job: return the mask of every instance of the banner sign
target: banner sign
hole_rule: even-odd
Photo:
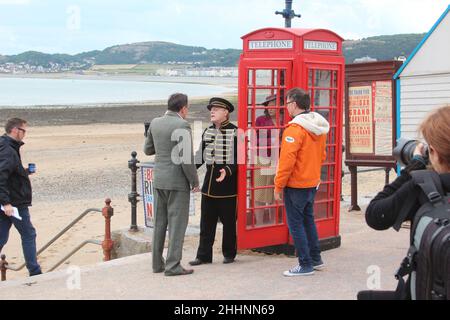
[[[154,227],[153,221],[154,209],[154,200],[153,177],[153,172],[154,164],[141,164],[142,186],[142,199],[144,206],[144,219],[146,227]]]
[[[155,205],[154,198],[153,173],[154,167],[154,163],[141,163],[140,168],[141,166],[142,190],[141,197],[143,202],[144,208],[144,216],[145,226],[149,228],[153,228],[154,224]],[[190,193],[189,215],[191,216],[195,215],[195,193]]]

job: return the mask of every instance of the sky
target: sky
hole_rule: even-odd
[[[242,48],[241,36],[258,29],[268,27],[284,27],[284,19],[273,12],[284,10],[285,0],[107,0],[0,0],[0,55],[10,55],[32,50],[48,53],[64,53],[73,54],[93,50],[102,50],[113,45],[149,41],[166,41],[185,45],[200,46],[209,49]],[[332,30],[346,39],[359,39],[371,36],[407,33],[427,33],[450,4],[449,0],[293,0],[293,9],[303,17],[292,22],[292,28],[323,28]]]

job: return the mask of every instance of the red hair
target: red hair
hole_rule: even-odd
[[[420,131],[427,142],[430,145],[434,148],[438,154],[440,159],[446,167],[450,169],[450,105],[447,105],[436,110],[429,115],[422,123],[420,127]]]

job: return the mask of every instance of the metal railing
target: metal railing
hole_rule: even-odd
[[[94,212],[101,212],[105,220],[105,235],[103,241],[91,239],[83,242],[48,270],[48,272],[55,270],[58,267],[74,254],[87,244],[94,244],[102,246],[104,255],[104,261],[108,261],[111,260],[111,251],[113,247],[113,242],[111,238],[111,218],[113,215],[113,209],[111,206],[111,201],[109,198],[105,200],[105,207],[102,209],[91,208],[86,210],[75,219],[41,248],[41,249],[37,251],[37,256],[38,256],[51,246],[55,242],[88,214]],[[15,268],[11,267],[6,260],[6,256],[2,254],[0,262],[1,281],[6,281],[6,271],[8,270],[17,272],[23,269],[26,265],[26,262]]]

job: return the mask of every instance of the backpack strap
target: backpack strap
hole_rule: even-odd
[[[440,177],[438,173],[434,171],[430,170],[421,170],[417,171],[412,171],[410,174],[415,184],[419,186],[422,190],[428,199],[435,207],[440,205],[445,195]]]
[[[398,283],[397,287],[395,291],[395,295],[397,300],[410,300],[409,295],[410,281],[410,277],[409,277],[406,282],[404,278],[407,274],[409,276],[413,270],[413,267],[410,255],[409,251],[407,257],[405,257],[395,275],[396,280],[397,279]]]
[[[434,171],[428,170],[419,170],[410,172],[410,174],[415,185],[418,185],[424,193],[427,200],[431,202],[434,206],[438,206],[442,203],[444,192],[441,180],[440,179],[439,174]],[[402,224],[405,220],[413,208],[416,202],[416,197],[412,194],[405,202],[401,210],[393,227],[396,231],[400,230]]]

